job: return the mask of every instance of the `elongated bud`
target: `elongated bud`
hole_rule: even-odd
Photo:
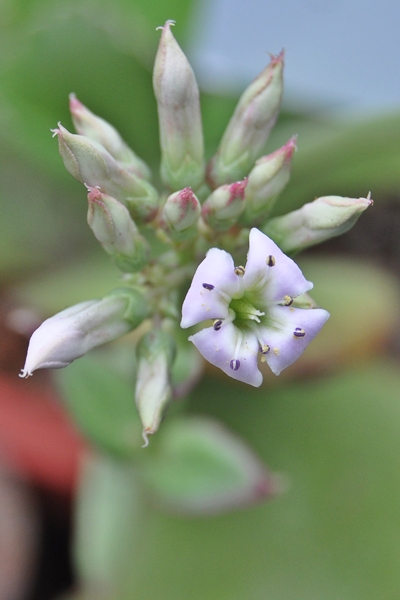
[[[263,228],[264,233],[272,238],[284,252],[293,253],[338,235],[342,234],[351,228],[364,210],[374,203],[369,194],[366,198],[360,198],[356,199],[337,196],[330,196],[318,198],[313,202],[306,204],[301,208],[286,215],[269,220]]]
[[[196,227],[201,211],[200,202],[189,186],[182,190],[175,192],[168,197],[163,209],[162,218],[172,238],[178,241],[189,239],[194,236],[197,230]]]
[[[220,185],[242,179],[249,172],[255,161],[261,154],[269,134],[278,116],[283,94],[283,66],[284,56],[282,51],[277,57],[272,56],[270,63],[250,85],[242,95],[224,134],[216,154],[211,160],[207,169],[208,182],[212,189]]]
[[[143,426],[144,447],[148,446],[148,435],[154,434],[158,429],[171,398],[170,372],[175,355],[175,343],[173,338],[168,334],[160,330],[152,330],[143,336],[137,347],[137,357],[138,365],[135,395],[136,403]]]
[[[143,296],[137,290],[126,288],[119,288],[100,300],[92,300],[80,303],[65,310],[44,321],[31,337],[29,344],[25,365],[20,377],[26,377],[32,374],[35,370],[43,368],[60,368],[68,366],[71,362],[87,353],[91,349],[122,336],[138,326],[147,316],[147,304]]]
[[[257,160],[256,165],[250,172],[245,193],[246,207],[243,217],[243,222],[248,225],[253,224],[258,221],[265,221],[279,195],[287,184],[290,178],[292,160],[292,155],[296,148],[296,137],[292,137],[286,144],[276,151]]]
[[[227,230],[235,224],[245,208],[245,192],[248,181],[246,177],[243,181],[239,181],[235,183],[223,185],[214,190],[202,206],[202,218],[209,226],[218,231],[222,231]]]
[[[194,74],[188,61],[175,39],[171,31],[172,21],[167,21],[162,28],[162,33],[155,61],[153,76],[153,85],[158,107],[161,151],[161,178],[165,185],[174,192],[190,185],[196,190],[204,180],[203,137],[198,88]]]
[[[158,205],[158,194],[151,184],[122,168],[105,148],[97,142],[87,137],[70,133],[59,123],[58,128],[52,131],[58,136],[60,154],[63,159],[65,166],[72,176],[82,183],[92,187],[98,187],[105,193],[115,198],[126,205],[135,220],[144,221],[152,220],[156,213]]]
[[[101,144],[115,159],[119,164],[129,172],[131,172],[140,178],[149,180],[151,176],[151,171],[144,161],[138,157],[128,145],[124,141],[116,129],[109,123],[100,117],[91,112],[88,108],[79,101],[74,94],[70,94],[69,101],[69,106],[75,129],[78,134],[85,136]]]
[[[137,272],[147,263],[150,255],[148,243],[139,232],[126,207],[112,197],[102,193],[99,189],[88,186],[88,209],[87,220],[96,238],[101,244],[106,252],[111,255],[119,268],[125,272]]]

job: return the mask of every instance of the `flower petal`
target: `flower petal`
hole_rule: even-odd
[[[212,248],[207,253],[206,257],[199,266],[196,271],[182,307],[182,316],[181,327],[186,328],[206,320],[218,318],[224,319],[228,317],[228,306],[232,297],[242,286],[241,278],[234,273],[234,263],[230,254],[217,248]]]
[[[296,361],[311,341],[319,332],[329,317],[329,313],[323,309],[299,309],[291,307],[278,306],[271,307],[270,316],[274,323],[274,327],[263,327],[259,329],[259,338],[260,344],[264,344],[270,346],[270,351],[265,355],[265,359],[274,374],[279,375],[281,371]]]
[[[292,296],[293,298],[313,288],[313,284],[305,279],[300,269],[294,261],[284,254],[274,242],[264,234],[256,228],[252,228],[250,232],[249,243],[249,249],[243,282],[245,289],[258,289],[267,304],[280,302],[287,295]]]
[[[256,335],[251,332],[243,333],[231,323],[225,323],[220,330],[215,331],[213,327],[204,329],[189,338],[206,360],[218,367],[233,378],[257,387],[261,386],[262,380],[262,375],[257,366],[258,342]]]

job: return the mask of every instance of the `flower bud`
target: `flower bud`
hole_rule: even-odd
[[[250,170],[255,160],[260,156],[269,134],[276,121],[280,108],[283,92],[283,51],[277,57],[272,56],[270,63],[250,85],[242,95],[224,134],[216,154],[211,160],[207,169],[207,178],[211,188],[243,178]]]
[[[148,262],[149,254],[149,247],[147,241],[139,232],[126,207],[112,197],[102,193],[98,188],[87,186],[88,192],[88,209],[87,220],[96,238],[101,244],[106,252],[112,256],[120,269],[125,272],[137,272]]]
[[[202,218],[209,226],[218,231],[228,230],[235,224],[245,208],[245,190],[248,182],[246,177],[244,180],[234,183],[221,186],[214,190],[202,206]]]
[[[101,144],[115,159],[122,167],[140,178],[149,180],[151,176],[151,172],[149,168],[143,160],[139,158],[123,140],[118,132],[113,126],[103,119],[93,113],[77,99],[74,94],[70,94],[70,101],[69,105],[71,114],[75,129],[78,134],[85,136]]]
[[[368,193],[367,198],[360,198],[356,199],[337,196],[321,197],[310,203],[306,204],[301,208],[283,216],[274,218],[268,221],[263,228],[264,233],[272,238],[284,252],[294,253],[315,244],[320,243],[330,238],[343,234],[353,226],[363,211],[371,205],[373,201]]]
[[[115,198],[127,206],[134,219],[141,221],[148,221],[153,219],[156,213],[158,205],[158,194],[151,184],[122,168],[105,148],[97,142],[87,137],[70,133],[59,122],[58,129],[52,130],[58,137],[60,153],[63,159],[65,166],[72,176],[82,183],[92,187],[99,187],[105,193]]]
[[[196,227],[201,211],[200,202],[189,186],[182,190],[175,192],[169,196],[163,208],[162,218],[171,236],[177,241],[181,241],[188,239],[194,235],[196,231]]]
[[[161,151],[161,178],[165,185],[173,191],[181,189],[190,185],[196,190],[204,181],[203,137],[198,88],[194,74],[188,61],[175,39],[171,31],[172,21],[167,21],[162,28],[162,33],[155,61],[153,76],[153,85],[158,107]]]
[[[142,337],[137,347],[137,359],[138,363],[135,399],[143,427],[144,448],[148,445],[148,435],[156,433],[172,396],[170,380],[170,373],[175,354],[175,340],[168,334],[158,329],[150,331]]]
[[[87,353],[91,349],[122,336],[138,326],[147,317],[147,304],[141,293],[134,289],[119,288],[100,300],[92,300],[80,303],[64,310],[43,322],[33,334],[30,340],[25,364],[20,377],[27,377],[39,368],[60,368],[68,366],[71,362]]]
[[[265,221],[273,206],[277,198],[288,182],[290,178],[291,166],[291,161],[293,153],[296,148],[296,137],[292,137],[286,144],[276,151],[257,160],[255,166],[250,172],[245,193],[246,206],[243,218],[243,222],[248,225],[253,224],[257,221]]]

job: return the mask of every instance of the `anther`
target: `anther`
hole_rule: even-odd
[[[219,331],[221,329],[223,321],[219,319],[216,319],[213,323],[213,327],[215,331]]]
[[[266,355],[270,350],[270,346],[267,344],[262,344],[264,345],[260,345],[260,350],[261,354]]]
[[[274,256],[273,255],[269,255],[266,260],[266,264],[270,267],[271,267],[275,266],[276,262],[276,260]]]
[[[230,361],[230,368],[235,371],[237,371],[240,367],[240,360],[236,359],[234,359]]]
[[[245,273],[245,268],[242,266],[237,266],[239,267],[235,267],[234,271],[237,276],[243,277]]]
[[[204,283],[202,284],[203,288],[204,288],[210,291],[214,289],[214,285],[206,283]]]
[[[282,302],[279,303],[280,306],[290,306],[293,304],[294,298],[289,295],[285,295],[283,298]]]
[[[304,337],[306,334],[305,330],[299,327],[296,327],[293,333],[294,336],[300,338]]]

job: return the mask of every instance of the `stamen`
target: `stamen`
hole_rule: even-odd
[[[264,344],[260,345],[260,350],[261,354],[266,355],[270,350],[270,346],[267,344]]]
[[[289,295],[285,295],[282,301],[282,302],[279,303],[280,306],[290,306],[293,304],[294,298]]]
[[[237,371],[240,367],[240,360],[238,359],[232,359],[230,362],[230,368],[235,371]]]
[[[213,323],[213,327],[215,331],[219,331],[221,329],[223,321],[219,319],[216,319]]]
[[[274,256],[273,255],[269,255],[266,260],[266,264],[270,267],[271,267],[275,266],[276,262],[276,260]]]
[[[211,284],[205,283],[202,284],[203,288],[204,288],[210,291],[214,289],[215,286]]]
[[[239,267],[235,267],[234,271],[237,276],[243,277],[245,273],[245,268],[242,266],[237,266]]]
[[[296,327],[293,333],[294,336],[300,338],[304,337],[306,334],[305,330],[299,327]]]

